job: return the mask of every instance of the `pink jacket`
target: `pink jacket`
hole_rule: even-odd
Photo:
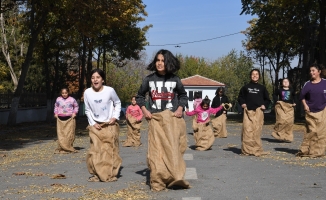
[[[69,96],[65,99],[61,96],[56,99],[54,110],[54,114],[60,116],[64,117],[67,116],[72,116],[72,114],[77,114],[78,112],[79,107],[77,102],[74,98]]]
[[[205,110],[203,110],[201,106],[196,106],[198,107],[194,110],[189,112],[186,112],[187,117],[188,116],[191,116],[196,114],[197,116],[197,123],[204,123],[209,120],[209,118],[211,114],[215,114],[219,111],[223,109],[223,108],[224,107],[220,106],[216,108],[212,108],[210,107],[209,109]]]
[[[137,121],[140,121],[142,119],[143,115],[142,111],[138,105],[132,106],[134,105],[131,105],[127,107],[126,113],[126,117],[128,116],[127,114],[129,114],[137,119]]]

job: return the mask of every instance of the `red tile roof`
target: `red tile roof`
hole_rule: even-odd
[[[222,83],[205,77],[199,75],[195,75],[190,77],[182,79],[181,80],[182,84],[185,86],[224,86],[226,85]]]

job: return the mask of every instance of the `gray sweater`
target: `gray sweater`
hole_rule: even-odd
[[[149,95],[149,100],[148,109],[151,113],[155,113],[163,111],[167,109],[171,110],[172,112],[176,111],[179,106],[184,107],[188,104],[188,99],[187,94],[181,81],[179,77],[173,74],[164,75],[160,75],[156,73],[151,74],[144,78],[141,86],[136,97],[136,102],[140,107],[145,106],[145,98],[147,91]]]

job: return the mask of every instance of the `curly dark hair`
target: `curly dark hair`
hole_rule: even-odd
[[[325,67],[321,64],[314,63],[312,64],[311,64],[309,68],[314,67],[318,70],[323,70],[324,68]]]

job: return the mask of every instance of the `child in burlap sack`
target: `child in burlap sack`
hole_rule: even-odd
[[[310,66],[310,73],[311,79],[305,83],[301,91],[300,95],[300,99],[302,102],[305,110],[306,128],[301,146],[297,156],[308,157],[321,157],[325,156],[326,146],[326,97],[326,80],[321,77],[321,73],[324,68],[322,65],[314,64]]]
[[[137,105],[136,100],[136,96],[133,96],[131,100],[131,105],[129,105],[126,111],[126,118],[128,130],[127,131],[127,138],[123,145],[123,146],[128,147],[133,147],[131,146],[137,147],[141,145],[140,126],[141,128],[143,113],[139,106]]]
[[[55,153],[67,153],[76,152],[78,151],[73,148],[73,143],[75,139],[75,133],[76,123],[75,118],[78,112],[79,108],[77,101],[73,98],[74,97],[69,96],[69,92],[68,88],[62,88],[61,91],[61,96],[56,99],[56,101],[54,105],[54,116],[57,120],[57,129],[58,143],[58,147],[55,151]]]
[[[212,120],[212,124],[214,135],[215,137],[222,138],[226,138],[227,136],[226,122],[227,116],[227,109],[223,108],[222,110],[218,111],[215,115],[215,119]],[[216,108],[221,105],[223,104],[227,104],[229,107],[229,100],[227,96],[225,94],[225,88],[223,87],[218,87],[215,93],[215,97],[213,99],[211,106],[212,108]]]
[[[170,51],[162,49],[155,56],[153,61],[148,65],[147,69],[154,72],[143,79],[143,81],[136,98],[137,103],[141,108],[145,117],[149,122],[148,133],[148,145],[147,160],[150,173],[150,185],[152,190],[159,191],[176,186],[184,188],[188,188],[189,184],[184,178],[186,166],[183,155],[187,147],[186,130],[186,124],[182,117],[184,108],[188,101],[187,94],[179,77],[174,74],[180,69],[180,62]],[[145,101],[146,93],[150,95],[147,109]]]
[[[272,132],[272,136],[276,139],[280,141],[288,142],[292,142],[293,140],[293,134],[294,114],[295,98],[295,94],[293,90],[290,86],[290,83],[288,78],[284,78],[282,81],[282,87],[275,92],[275,106],[276,122],[274,126],[274,131]]]
[[[269,153],[263,151],[261,139],[261,134],[264,121],[264,111],[270,102],[269,94],[265,86],[258,83],[260,76],[260,72],[257,68],[250,71],[250,77],[251,81],[247,84],[241,88],[238,98],[238,101],[244,110],[242,132],[241,142],[242,140],[242,148],[241,150],[243,155],[249,155],[260,156]]]
[[[84,91],[84,95],[85,111],[89,124],[87,128],[89,130],[90,142],[90,147],[86,156],[86,162],[89,173],[92,175],[88,180],[90,182],[109,182],[116,181],[117,177],[122,161],[122,160],[119,154],[119,126],[117,122],[120,116],[121,106],[121,102],[115,91],[112,87],[105,86],[105,73],[100,69],[93,69],[90,74],[92,86]]]
[[[201,150],[201,151],[210,149],[215,139],[214,135],[209,123],[210,121],[210,116],[211,114],[215,114],[219,111],[223,109],[223,104],[216,108],[212,108],[208,105],[210,105],[210,100],[207,95],[202,101],[199,106],[197,106],[195,110],[186,112],[184,113],[188,116],[191,116],[196,115],[196,122],[197,124],[193,126],[194,128],[194,134],[196,145],[196,150]]]

